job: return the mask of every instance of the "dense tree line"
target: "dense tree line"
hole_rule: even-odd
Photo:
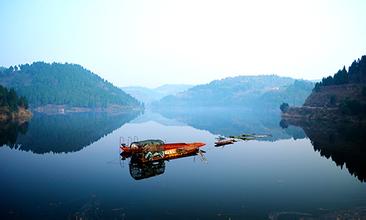
[[[357,100],[351,99],[345,99],[347,100],[343,100],[340,104],[340,109],[343,114],[348,115],[354,115],[363,116],[363,119],[366,115],[366,104]]]
[[[334,76],[330,76],[323,78],[321,82],[317,83],[314,88],[314,92],[319,92],[321,87],[324,87],[332,85],[357,84],[365,85],[366,81],[366,55],[358,59],[353,62],[347,71],[345,67],[337,72]],[[341,100],[339,104],[339,108],[342,114],[349,115],[366,116],[366,106],[365,102],[366,94],[366,86],[363,86],[361,92],[361,96],[353,97],[349,97],[345,100]],[[329,97],[331,106],[336,106],[337,102],[337,98],[335,94]]]
[[[42,106],[47,104],[64,105],[75,107],[106,107],[110,105],[137,106],[141,105],[138,101],[123,91],[97,75],[77,64],[67,64],[54,63],[50,64],[42,62],[33,62],[35,63],[16,66],[10,66],[9,68],[0,70],[0,84],[13,88],[21,95],[26,97],[32,107]]]
[[[9,108],[10,111],[17,111],[18,109],[18,107],[22,107],[26,109],[28,108],[28,103],[27,99],[23,96],[21,96],[19,97],[13,88],[9,89],[0,85],[0,107],[5,107]]]
[[[366,55],[361,57],[361,59],[358,59],[354,61],[348,69],[348,72],[345,67],[337,72],[333,77],[329,76],[325,78],[323,78],[321,82],[317,83],[316,84],[314,89],[315,91],[319,91],[320,87],[324,86],[335,85],[339,85],[351,83],[366,83]]]

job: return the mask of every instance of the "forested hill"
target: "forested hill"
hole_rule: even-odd
[[[293,105],[302,105],[306,98],[311,92],[314,86],[312,82],[301,80],[297,80],[287,77],[281,77],[274,75],[263,75],[261,76],[243,76],[231,77],[220,80],[216,80],[206,84],[196,86],[186,91],[173,96],[168,96],[153,104],[154,107],[159,108],[173,107],[175,106],[184,107],[207,106],[217,106],[224,107],[239,106],[243,108],[272,108],[277,110],[279,105],[283,102],[287,102]]]
[[[347,72],[345,66],[332,76],[327,77],[322,79],[322,81],[316,84],[314,90],[310,96],[309,96],[303,106],[316,107],[339,108],[344,112],[349,112],[366,115],[366,56],[362,56],[361,59],[356,59],[349,67]]]
[[[302,107],[288,107],[285,102],[282,106],[283,118],[289,121],[294,119],[307,121],[312,120],[316,121],[320,120],[327,121],[366,123],[366,56],[362,56],[362,58],[356,60],[349,66],[348,70],[344,67],[332,76],[327,77],[322,79],[322,81],[316,84],[313,91],[306,100]]]
[[[77,64],[68,64],[54,63],[50,64],[42,62],[33,62],[35,63],[16,66],[0,70],[0,84],[10,88],[14,88],[18,94],[26,97],[31,107],[35,107],[44,106],[49,104],[54,105],[63,105],[71,107],[104,108],[114,105],[125,107],[140,107],[141,105],[137,100],[97,75]]]

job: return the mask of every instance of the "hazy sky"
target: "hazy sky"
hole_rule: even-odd
[[[69,1],[65,0],[55,1],[9,1],[0,1],[0,65],[7,66],[36,61],[77,63],[82,65],[119,86],[139,85],[152,87],[167,83],[187,83],[191,84],[206,83],[212,80],[237,75],[272,74],[309,79],[318,79],[334,73],[344,65],[349,66],[353,60],[366,53],[366,1],[362,0],[297,1],[293,0],[285,1],[233,1],[227,0],[219,1],[209,0],[205,1],[193,0],[176,1],[172,0],[160,1],[149,0],[145,1],[132,0],[128,1]]]

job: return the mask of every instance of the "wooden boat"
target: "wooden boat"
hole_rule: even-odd
[[[219,140],[215,142],[215,146],[223,146],[235,143],[237,141],[234,139],[226,139],[222,140]]]
[[[206,145],[200,142],[188,143],[165,143],[160,140],[145,140],[147,141],[135,142],[131,143],[130,146],[123,145],[120,147],[122,151],[122,157],[128,157],[133,156],[135,160],[139,160],[140,162],[144,162],[162,160],[166,160],[178,158],[193,155],[199,153],[199,148]]]
[[[135,153],[142,152],[148,150],[154,150],[159,151],[163,150],[182,149],[186,149],[197,148],[207,145],[204,143],[199,142],[189,143],[165,143],[159,140],[158,141],[160,142],[155,142],[158,140],[148,140],[139,142],[134,142],[129,146],[122,144],[121,147],[120,147],[122,151],[131,153]]]
[[[228,136],[230,137],[221,136],[217,137],[216,140],[215,145],[216,147],[221,146],[229,145],[234,143],[238,141],[245,141],[254,140],[258,138],[262,138],[271,137],[271,135],[269,134],[241,134],[243,135],[235,136]]]

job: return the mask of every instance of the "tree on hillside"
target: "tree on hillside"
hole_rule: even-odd
[[[287,103],[282,103],[280,106],[280,108],[283,113],[287,112],[287,111],[289,108],[289,104]]]
[[[29,106],[28,103],[27,99],[23,96],[21,96],[18,100],[18,106],[22,107],[26,109],[28,109]]]
[[[18,97],[18,96],[14,89],[12,87],[10,90],[0,85],[0,107],[5,107],[9,108],[10,111],[17,111],[18,109],[18,107],[28,108],[28,102],[26,98],[24,97]]]
[[[333,80],[335,85],[347,84],[348,82],[348,74],[345,68],[345,65],[342,70],[340,70],[334,75]]]

